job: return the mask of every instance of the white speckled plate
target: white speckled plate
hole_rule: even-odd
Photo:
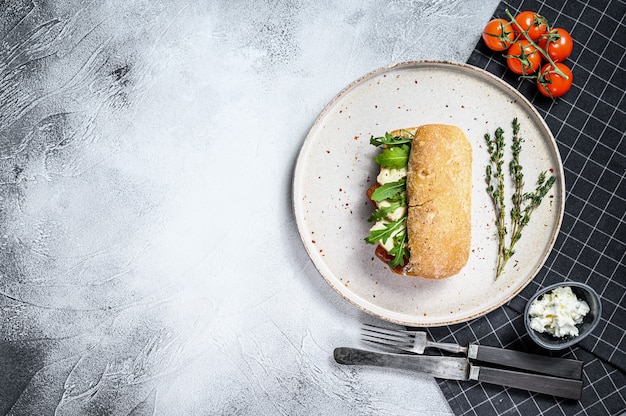
[[[483,315],[507,302],[530,282],[545,262],[557,236],[564,210],[564,174],[556,143],[548,127],[531,104],[512,87],[485,71],[468,65],[442,62],[417,61],[397,64],[371,72],[348,86],[333,99],[318,117],[305,140],[297,161],[293,185],[294,210],[300,234],[312,261],[329,284],[346,299],[370,314],[392,322],[413,326],[434,326],[463,322]],[[366,221],[373,209],[364,192],[375,180],[377,168],[372,159],[380,151],[369,143],[370,137],[383,135],[386,131],[428,123],[454,124],[464,130],[473,147],[472,243],[469,261],[461,273],[446,279],[434,280],[394,275],[374,254],[375,247],[364,242],[371,224]],[[503,128],[510,148],[511,121],[518,118],[525,141],[520,159],[524,167],[526,190],[530,191],[541,171],[552,171],[557,177],[555,185],[533,216],[516,248],[516,253],[499,279],[494,280],[497,255],[493,207],[485,189],[484,170],[489,158],[484,143],[484,133],[492,134],[499,125]]]

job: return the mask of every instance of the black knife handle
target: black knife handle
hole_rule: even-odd
[[[569,399],[579,400],[582,394],[582,380],[575,380],[544,375],[519,372],[503,369],[484,367],[473,367],[470,373],[470,378],[483,382],[541,393]],[[478,376],[473,375],[474,371],[478,373]]]
[[[481,345],[471,345],[468,350],[468,358],[475,359],[480,361],[514,368],[527,370],[560,377],[564,377],[574,379],[582,379],[582,372],[583,362],[578,360],[532,354],[519,351],[487,346]]]

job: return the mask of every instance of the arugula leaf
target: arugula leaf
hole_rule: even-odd
[[[389,238],[393,238],[393,248],[387,252],[395,257],[387,264],[392,268],[405,264],[405,259],[409,259],[409,253],[406,246],[407,236],[405,225],[406,217],[404,217],[394,222],[384,224],[384,228],[376,230],[370,231],[370,235],[364,240],[370,244],[376,244],[380,241],[386,243]]]
[[[367,221],[371,222],[375,222],[383,219],[393,212],[397,209],[405,205],[404,201],[400,202],[396,202],[392,203],[388,206],[382,206],[375,210]]]
[[[374,161],[382,166],[385,166],[391,168],[401,168],[407,166],[409,155],[410,147],[406,144],[402,144],[402,145],[390,147],[385,149],[378,155],[374,159]]]
[[[387,264],[392,268],[405,264],[405,259],[409,259],[409,253],[406,246],[407,238],[406,228],[404,232],[396,234],[394,237],[394,246],[388,253],[394,256],[394,259]]]
[[[407,131],[405,131],[409,137],[394,136],[389,133],[385,133],[385,136],[381,137],[377,137],[371,136],[370,140],[370,144],[378,147],[384,145],[391,146],[408,143],[411,143],[413,139],[413,135]]]
[[[387,199],[391,201],[402,201],[405,199],[404,194],[406,187],[406,177],[398,181],[387,183],[379,187],[372,193],[371,198],[373,201],[378,202]]]
[[[370,244],[375,244],[381,241],[384,243],[393,235],[394,231],[398,230],[403,228],[406,217],[404,217],[396,221],[384,224],[384,228],[375,230],[371,230],[369,236],[365,238],[365,241]]]

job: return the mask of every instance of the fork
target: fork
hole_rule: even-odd
[[[371,344],[417,354],[423,354],[426,348],[436,348],[448,352],[465,354],[469,359],[552,375],[574,379],[581,379],[583,362],[578,360],[538,355],[514,350],[475,344],[471,344],[467,347],[456,344],[434,342],[428,339],[426,332],[412,330],[385,328],[365,323],[362,328],[362,341]]]
[[[436,348],[447,352],[467,354],[468,348],[456,344],[435,342],[428,339],[427,333],[422,331],[415,331],[396,329],[388,329],[368,324],[364,324],[362,330],[362,341],[385,346],[419,354],[423,354],[426,348]]]

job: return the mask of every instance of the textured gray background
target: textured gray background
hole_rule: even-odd
[[[0,414],[28,415],[261,414],[384,414],[445,415],[452,414],[435,381],[429,377],[378,369],[354,369],[335,365],[331,357],[334,346],[358,345],[358,326],[367,317],[339,297],[316,272],[300,241],[291,209],[290,188],[295,159],[307,131],[326,103],[343,87],[370,70],[395,62],[416,59],[441,59],[465,62],[498,1],[337,1],[56,1],[0,0]]]

